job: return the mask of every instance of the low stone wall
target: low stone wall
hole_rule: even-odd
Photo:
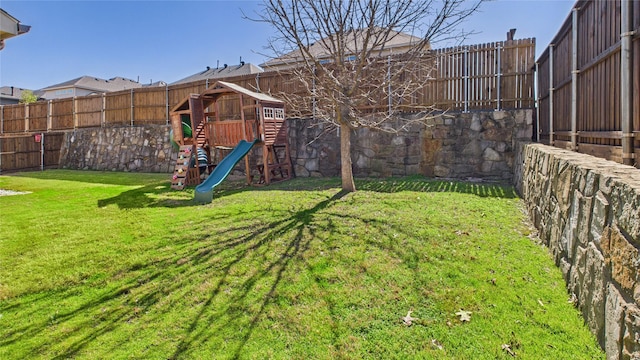
[[[512,181],[516,145],[520,142],[530,140],[532,132],[532,109],[520,110],[446,114],[439,115],[423,122],[416,122],[407,129],[399,132],[357,129],[352,138],[352,154],[354,175],[361,177],[379,177],[412,175],[419,174],[429,176],[464,179],[472,177],[489,180]],[[168,143],[170,126],[146,126],[78,129],[67,133],[61,153],[61,168],[149,172],[172,172],[177,154]],[[327,123],[310,120],[288,120],[288,127],[292,160],[296,176],[302,177],[317,176],[339,176],[341,167],[339,135],[335,129],[327,133]],[[251,165],[261,161],[260,149],[250,152]],[[402,128],[403,120],[386,124],[388,130]],[[245,168],[242,161],[238,168]]]
[[[364,129],[355,130],[352,137],[352,158],[354,175],[364,177],[401,176],[419,174],[429,176],[464,179],[472,177],[489,180],[512,181],[516,145],[522,141],[530,141],[532,134],[533,111],[529,109],[522,110],[463,113],[439,115],[420,123],[415,123],[406,130],[397,133]],[[290,120],[288,126],[296,176],[338,176],[340,172],[340,153],[339,134],[336,129],[327,132],[327,124],[310,120]],[[402,121],[386,123],[388,129],[400,129]]]
[[[142,172],[154,172],[169,173],[173,171],[177,154],[172,148],[169,142],[169,126],[146,126],[142,127],[116,127],[79,129],[68,132],[65,136],[61,150],[60,168]]]
[[[586,155],[538,144],[523,145],[522,161],[516,164],[516,177],[520,182],[516,184],[526,204],[528,211],[541,239],[549,248],[564,276],[569,290],[589,327],[605,350],[608,359],[640,359],[640,173],[638,169]]]

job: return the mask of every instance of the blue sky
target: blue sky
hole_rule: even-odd
[[[120,76],[146,83],[161,80],[170,83],[203,70],[208,66],[214,67],[218,64],[238,64],[240,60],[258,65],[268,59],[263,55],[269,37],[273,32],[269,25],[243,20],[241,10],[250,15],[259,9],[258,1],[62,1],[0,0],[0,7],[27,25],[33,26],[29,33],[7,40],[5,49],[0,52],[0,86],[13,86],[35,90],[85,75],[95,76],[106,79]],[[481,11],[462,25],[463,30],[479,32],[466,40],[466,45],[505,40],[509,28],[517,28],[516,38],[536,37],[537,55],[543,51],[569,14],[574,2],[570,0],[497,0],[483,4]],[[433,46],[439,48],[458,44],[444,43]]]

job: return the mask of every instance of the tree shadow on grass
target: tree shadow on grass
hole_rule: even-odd
[[[158,183],[144,186],[122,192],[115,196],[97,201],[97,206],[101,208],[111,205],[115,205],[122,209],[134,209],[154,207],[163,207],[174,208],[178,207],[191,206],[195,205],[191,195],[186,191],[179,192],[171,189],[171,184],[167,182],[165,183]]]
[[[234,266],[246,258],[251,253],[259,250],[270,242],[293,233],[293,236],[277,259],[269,263],[247,279],[240,286],[241,290],[228,301],[234,304],[242,304],[244,299],[256,288],[256,284],[262,279],[272,277],[272,283],[260,301],[257,311],[253,311],[248,327],[243,327],[244,332],[232,358],[236,359],[240,357],[242,350],[253,333],[268,304],[272,301],[285,272],[289,269],[290,263],[299,259],[309,249],[310,243],[315,237],[315,230],[311,225],[317,212],[327,208],[347,194],[340,191],[330,198],[320,202],[311,208],[298,211],[289,218],[271,223],[254,232],[241,241],[245,243],[255,243],[240,252],[236,258],[224,267],[223,274],[208,300],[195,317],[191,321],[186,338],[182,340],[170,358],[173,359],[178,358],[193,345],[206,338],[205,331],[219,320],[209,312],[215,297],[219,294]],[[222,326],[232,326],[247,309],[241,309]],[[304,230],[308,230],[310,235],[304,236]],[[205,322],[207,326],[202,327],[201,322]],[[232,246],[240,245],[236,243]]]
[[[357,179],[356,183],[358,190],[386,193],[394,193],[406,191],[421,192],[452,192],[469,194],[484,197],[507,198],[517,198],[518,196],[513,187],[504,184],[494,183],[470,182],[447,180],[435,180],[417,176],[411,177],[375,179]],[[98,200],[98,207],[103,207],[113,204],[117,205],[120,209],[129,209],[151,207],[183,207],[201,205],[193,201],[193,188],[189,187],[182,191],[171,190],[169,182],[165,183],[156,183],[126,191],[110,198]],[[270,186],[252,187],[247,185],[242,181],[228,181],[224,182],[214,190],[213,202],[222,197],[233,195],[240,192],[251,191],[317,191],[335,189],[339,188],[339,179],[335,178],[327,179],[299,178],[291,181],[276,183]]]
[[[518,198],[517,194],[512,186],[498,183],[470,182],[455,180],[436,180],[420,177],[408,177],[404,178],[366,179],[358,180],[357,185],[359,190],[373,191],[384,193],[393,193],[405,191],[426,192],[452,192],[470,194],[482,197],[511,198]]]
[[[235,334],[233,356],[238,359],[260,321],[266,308],[272,301],[285,273],[291,270],[292,263],[298,263],[315,238],[315,215],[346,195],[339,192],[322,201],[274,221],[251,227],[235,226],[200,240],[177,238],[170,253],[162,258],[146,258],[144,262],[132,264],[118,273],[110,275],[107,284],[86,287],[81,284],[69,284],[42,297],[38,294],[28,295],[12,304],[0,305],[0,310],[21,313],[40,307],[49,312],[59,308],[49,318],[35,317],[31,322],[8,330],[0,341],[0,348],[39,338],[23,356],[34,357],[55,353],[54,359],[62,359],[83,356],[83,350],[91,346],[95,356],[95,346],[101,346],[102,355],[118,353],[118,348],[128,341],[123,339],[119,344],[103,341],[113,331],[126,332],[137,322],[162,324],[165,311],[170,311],[165,303],[168,296],[174,301],[179,301],[202,284],[204,274],[215,279],[216,283],[207,293],[207,297],[198,303],[198,311],[186,321],[188,325],[179,336],[180,340],[171,344],[172,353],[165,353],[162,357],[177,358],[186,356],[200,345],[211,340],[212,326]],[[75,304],[81,293],[88,290],[99,293],[86,301]],[[236,290],[230,297],[223,291],[232,281]],[[250,270],[248,275],[240,276],[236,272],[246,271],[247,265]],[[221,312],[217,307],[221,304],[228,309]],[[52,352],[51,347],[62,343],[56,350]],[[264,289],[258,284],[268,284]],[[193,277],[199,280],[192,284]]]

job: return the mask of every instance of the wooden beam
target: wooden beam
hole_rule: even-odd
[[[579,146],[579,152],[602,158],[620,163],[622,162],[622,147],[620,146],[599,145],[591,144],[587,144],[581,143]]]
[[[624,136],[622,131],[579,131],[578,133],[579,137],[586,138],[591,138],[612,139],[620,139]]]

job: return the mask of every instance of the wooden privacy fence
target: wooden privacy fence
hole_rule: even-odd
[[[637,166],[640,155],[640,0],[589,0],[576,2],[572,12],[548,47],[536,61],[538,88],[538,141],[623,163]]]
[[[228,81],[258,92],[268,93],[276,97],[281,93],[298,94],[306,92],[305,88],[294,76],[275,72],[266,72],[257,74],[221,79],[211,79],[163,87],[141,88],[90,96],[44,101],[26,105],[5,105],[0,107],[0,136],[41,131],[54,131],[75,129],[84,127],[159,124],[168,124],[169,110],[190,93],[200,93],[214,84],[216,80]],[[429,53],[426,61],[433,61],[434,69],[429,80],[417,99],[411,99],[410,103],[416,105],[415,109],[431,106],[446,110],[459,111],[534,107],[533,83],[534,79],[533,71],[535,47],[535,38],[435,50]],[[237,111],[240,103],[222,104],[221,113]],[[412,111],[411,106],[403,106],[402,111]],[[386,100],[380,98],[377,103],[386,104]]]
[[[60,151],[64,137],[64,133],[58,132],[48,132],[46,133],[14,135],[10,137],[0,137],[0,173],[6,172],[26,170],[33,170],[53,168],[57,168],[59,164]]]

